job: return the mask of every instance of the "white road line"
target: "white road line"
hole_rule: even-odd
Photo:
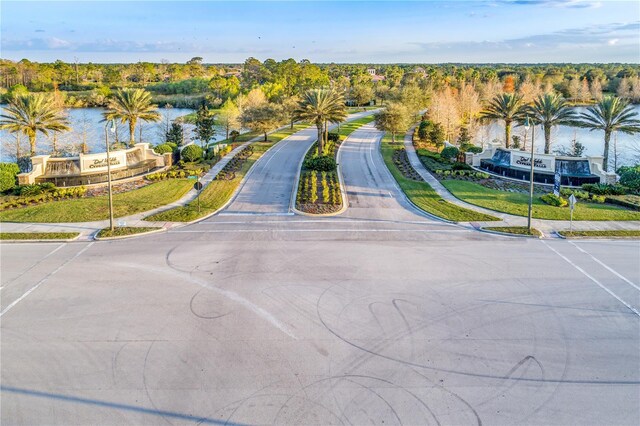
[[[63,243],[49,253],[22,273],[13,279],[13,280],[6,284],[7,285],[8,285],[14,282],[28,272],[34,268],[49,257],[62,248],[67,245],[67,243]]]
[[[640,287],[632,282],[628,279],[598,259],[594,256],[577,245],[573,242],[569,241],[570,244],[577,248],[581,252],[586,254],[599,264],[624,281],[630,285],[637,290],[640,291]]]
[[[280,224],[303,223],[349,224],[362,223],[382,223],[403,224],[444,226],[451,227],[451,224],[442,222],[416,221],[398,221],[378,219],[363,220],[355,219],[337,219],[330,217],[324,219],[280,220],[263,220],[251,222],[245,221],[221,221],[199,222],[193,225],[204,226],[212,225],[217,226],[231,224],[260,225],[261,224],[271,224],[275,223]],[[220,214],[217,216],[237,216],[244,215],[244,213],[226,213]]]
[[[95,243],[91,242],[71,258],[66,261],[53,271],[46,276],[30,289],[17,299],[9,305],[0,313],[0,317],[1,317],[40,286],[44,283],[51,277],[58,272],[65,266],[72,261],[77,258],[81,255],[89,248]]]
[[[540,240],[543,244],[555,253],[580,272],[591,280],[617,300],[624,305],[636,315],[640,317],[640,312],[633,307],[618,296],[612,291],[601,283],[596,279],[589,274],[583,269],[574,263],[569,259],[560,253],[555,249],[548,244],[544,240]]]

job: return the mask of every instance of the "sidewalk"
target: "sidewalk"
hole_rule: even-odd
[[[32,223],[0,222],[0,231],[5,232],[79,232],[80,236],[78,240],[83,241],[92,240],[92,237],[96,232],[109,226],[109,219],[99,221],[70,223]],[[188,203],[196,199],[197,193],[196,189],[192,189],[181,198],[172,203],[151,210],[138,213],[124,217],[114,218],[114,225],[118,226],[141,227],[157,227],[170,228],[182,225],[182,223],[174,222],[154,222],[144,221],[143,218],[151,215],[157,213],[188,204]],[[211,183],[215,177],[230,160],[247,146],[252,143],[262,140],[263,136],[258,136],[238,146],[213,166],[200,180],[204,187]]]
[[[419,159],[412,141],[413,127],[406,134],[404,140],[404,145],[409,162],[419,175],[445,200],[451,203],[468,209],[498,217],[502,221],[480,222],[474,222],[470,224],[476,228],[486,226],[527,226],[527,218],[491,210],[473,205],[463,201],[457,198],[452,194],[429,172]],[[640,230],[640,221],[573,221],[573,230]],[[570,226],[570,221],[536,219],[532,219],[532,226],[542,232],[547,236],[555,236],[555,231],[568,230]]]

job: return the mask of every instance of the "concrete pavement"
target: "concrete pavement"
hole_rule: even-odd
[[[256,168],[236,199],[247,214],[217,215],[195,224],[128,240],[101,242],[4,244],[0,246],[1,424],[39,425],[96,424],[273,424],[538,425],[542,424],[635,425],[640,421],[640,244],[636,241],[587,241],[539,240],[497,236],[429,219],[410,208],[396,190],[375,148],[378,134],[368,126],[354,133],[341,150],[341,161],[350,208],[339,217],[323,218],[282,215],[286,201],[249,195],[259,182],[278,182],[271,166]],[[292,142],[264,161],[285,166],[301,148]],[[286,194],[285,187],[273,185],[276,194]]]

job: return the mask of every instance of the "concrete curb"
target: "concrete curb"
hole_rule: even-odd
[[[517,234],[492,230],[489,230],[482,227],[475,228],[475,229],[480,232],[511,237],[527,238],[532,239],[545,239],[545,235],[541,232],[542,236],[529,235]]]
[[[96,231],[92,236],[94,241],[103,241],[118,240],[125,239],[153,234],[165,232],[169,229],[163,227],[149,231],[127,235],[111,237],[97,237],[97,235],[101,230]]]
[[[77,240],[82,236],[79,232],[76,237],[69,239],[14,239],[0,240],[0,244],[11,243],[31,243],[35,242],[42,243],[64,243],[79,242],[83,242]]]

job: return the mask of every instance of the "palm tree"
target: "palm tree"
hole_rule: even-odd
[[[119,119],[123,124],[128,122],[130,135],[130,145],[135,144],[135,129],[138,119],[150,122],[156,122],[160,121],[161,117],[157,111],[157,107],[151,103],[151,97],[150,93],[142,89],[124,89],[114,93],[113,97],[109,100],[107,108],[103,115],[106,120],[115,119]]]
[[[294,113],[295,120],[309,121],[315,123],[318,131],[318,155],[322,156],[325,136],[325,127],[328,122],[338,123],[346,118],[347,114],[343,95],[333,89],[313,89],[305,92]]]
[[[509,148],[511,137],[511,131],[512,123],[520,118],[523,112],[523,107],[522,98],[519,94],[504,93],[503,94],[497,95],[489,102],[484,110],[480,114],[481,118],[504,120],[505,126],[505,147]]]
[[[49,132],[60,132],[70,130],[68,122],[61,109],[55,105],[52,98],[43,94],[28,94],[14,97],[9,103],[0,117],[0,129],[7,130],[13,133],[21,133],[25,135],[29,138],[30,146],[30,156],[36,155],[36,139],[38,131],[48,137]]]
[[[533,104],[525,108],[524,112],[530,115],[534,122],[543,126],[545,141],[545,153],[549,155],[551,146],[551,131],[554,126],[559,125],[567,125],[575,124],[577,115],[568,105],[565,99],[557,94],[547,93],[539,96],[534,100]]]
[[[613,132],[619,131],[628,134],[640,133],[640,121],[636,118],[638,115],[626,99],[610,96],[606,96],[596,104],[588,108],[587,111],[580,114],[580,119],[579,126],[592,130],[604,130],[604,140],[603,167],[604,171],[608,170],[609,151],[610,139]]]

